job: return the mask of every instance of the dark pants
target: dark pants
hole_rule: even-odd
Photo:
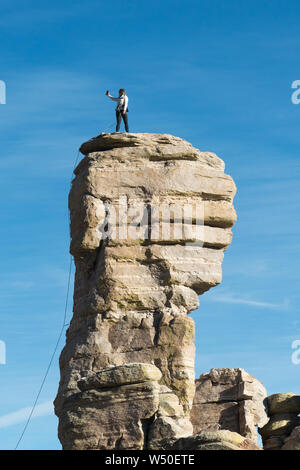
[[[120,128],[121,121],[121,117],[122,117],[125,127],[126,132],[129,132],[128,121],[127,113],[124,114],[120,111],[116,111],[116,120],[117,118],[116,132],[118,132]]]

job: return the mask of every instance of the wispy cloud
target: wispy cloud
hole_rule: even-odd
[[[62,5],[62,8],[36,6],[31,8],[27,5],[23,8],[21,4],[16,8],[8,7],[2,14],[0,20],[1,28],[7,28],[16,27],[21,28],[21,31],[25,31],[34,25],[38,25],[44,28],[53,23],[64,22],[72,18],[76,18],[78,14],[82,15],[84,13],[84,9],[81,4],[76,5],[73,1],[72,8]]]
[[[31,290],[35,285],[35,283],[31,281],[14,281],[10,283],[9,287],[18,289],[23,290]]]
[[[69,273],[67,269],[63,269],[59,267],[51,266],[44,268],[45,274],[50,281],[55,285],[61,287],[66,287]]]
[[[28,418],[32,408],[30,407],[26,407],[17,411],[1,416],[0,417],[0,428],[11,426],[23,422],[25,422]],[[44,416],[48,416],[53,414],[53,401],[48,401],[36,406],[35,410],[31,418],[35,418]]]
[[[13,271],[9,272],[6,271],[4,276],[0,274],[0,296],[4,295],[6,298],[9,294],[13,296],[19,295],[30,292],[34,289],[39,290],[51,287],[54,288],[58,287],[63,289],[67,286],[69,272],[68,267],[64,268],[55,265],[47,264],[48,265],[36,266],[31,266],[31,268],[27,270],[17,272]]]
[[[15,292],[14,293],[22,291],[28,291],[32,290],[35,286],[36,284],[37,283],[31,280],[21,279],[9,280],[11,279],[4,279],[4,276],[0,276],[0,292],[5,292],[6,294],[8,290],[11,289]],[[7,278],[8,277],[13,277],[11,276],[15,273],[6,273]]]
[[[234,304],[240,304],[249,306],[254,307],[258,307],[268,309],[276,309],[287,310],[289,307],[289,300],[287,299],[280,303],[276,303],[272,302],[256,300],[247,298],[243,298],[236,296],[233,294],[222,294],[224,295],[212,296],[207,298],[210,302],[214,302]]]
[[[226,275],[237,275],[241,276],[252,277],[265,276],[266,274],[271,275],[272,271],[269,260],[265,259],[255,259],[248,257],[243,253],[243,254],[238,253],[238,256],[234,257],[235,253],[234,252],[230,259],[230,263],[226,267]]]

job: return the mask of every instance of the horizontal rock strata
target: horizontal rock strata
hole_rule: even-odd
[[[300,413],[300,397],[292,393],[277,393],[266,398],[266,405],[268,410],[269,420],[259,431],[262,437],[264,449],[269,450],[296,450],[300,448],[299,434],[300,424],[300,417],[298,416]]]
[[[230,430],[256,442],[257,440],[257,426],[263,426],[268,422],[268,418],[265,408],[264,401],[266,397],[266,390],[261,382],[243,370],[238,368],[234,369],[223,368],[219,369],[212,369],[209,373],[203,374],[196,381],[196,390],[191,415],[191,419],[195,434],[205,431]]]
[[[69,199],[71,226],[71,249],[76,267],[74,294],[74,314],[67,332],[66,344],[60,356],[61,379],[55,406],[59,422],[59,436],[64,449],[124,449],[159,448],[161,439],[187,437],[193,433],[189,415],[195,393],[194,374],[194,321],[186,315],[199,306],[198,295],[220,283],[223,253],[232,240],[231,228],[237,218],[232,203],[236,188],[231,178],[224,173],[224,162],[211,152],[201,152],[183,139],[164,134],[114,134],[101,135],[82,145],[81,152],[86,155],[76,168]]]
[[[178,450],[182,451],[189,450],[199,450],[203,451],[220,450],[239,450],[237,451],[246,450],[262,450],[257,443],[250,439],[244,437],[237,433],[226,430],[218,430],[220,431],[203,432],[186,438],[182,438],[172,443],[171,446],[167,441],[167,448],[173,450]]]

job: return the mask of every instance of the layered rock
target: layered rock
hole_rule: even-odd
[[[199,450],[203,451],[208,450],[239,450],[237,451],[246,450],[262,450],[258,444],[251,439],[245,438],[238,433],[227,430],[221,430],[217,431],[210,431],[202,432],[190,437],[180,439],[174,442],[170,445],[168,440],[167,443],[168,449],[173,450],[178,450],[182,451],[189,450]]]
[[[281,448],[281,450],[300,450],[300,426],[296,426],[293,430],[289,436],[284,439],[284,443]]]
[[[55,406],[59,421],[59,436],[64,449],[128,449],[157,448],[166,436],[174,440],[192,435],[192,427],[189,415],[195,393],[194,374],[194,321],[186,315],[199,306],[198,296],[220,282],[223,253],[231,241],[231,227],[237,219],[232,204],[236,188],[231,178],[224,173],[224,163],[214,154],[200,151],[184,140],[166,134],[103,134],[84,144],[80,150],[86,155],[76,168],[69,199],[71,226],[71,249],[76,267],[74,294],[74,314],[67,332],[66,345],[60,356],[61,379]]]
[[[267,395],[265,388],[261,382],[240,368],[232,369],[223,368],[219,369],[213,369],[208,373],[202,374],[196,381],[196,390],[191,415],[191,419],[193,426],[194,434],[206,431],[228,430],[239,434],[255,442],[257,441],[257,426],[263,427],[268,421],[268,417],[265,409],[264,402]]]
[[[299,434],[300,424],[300,417],[298,416],[300,412],[300,397],[292,393],[277,393],[266,398],[266,404],[268,411],[269,419],[265,426],[258,430],[262,437],[264,449],[269,450],[290,450],[300,448]]]

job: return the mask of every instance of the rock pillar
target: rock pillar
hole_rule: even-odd
[[[190,412],[195,392],[194,373],[194,321],[187,315],[199,306],[198,296],[221,282],[221,267],[224,250],[229,246],[232,237],[231,228],[237,218],[232,203],[235,192],[235,186],[231,177],[225,174],[223,161],[212,153],[200,151],[182,139],[164,134],[126,134],[115,133],[101,135],[82,145],[81,150],[85,157],[76,168],[69,199],[71,226],[71,250],[76,266],[74,297],[74,314],[66,335],[66,344],[60,356],[61,379],[55,406],[59,422],[59,437],[64,449],[159,449],[160,441],[166,437],[176,439],[192,435]]]

